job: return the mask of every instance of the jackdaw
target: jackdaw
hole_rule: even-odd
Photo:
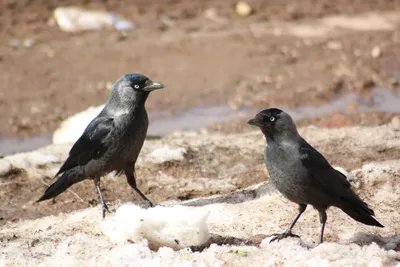
[[[154,206],[137,187],[135,179],[135,164],[145,139],[147,132],[149,122],[145,106],[145,102],[151,91],[158,89],[164,88],[164,85],[152,81],[146,76],[139,74],[126,74],[114,83],[109,99],[105,106],[98,116],[91,121],[80,138],[76,142],[71,149],[68,157],[55,176],[62,174],[60,178],[48,188],[38,202],[55,197],[63,192],[72,185],[88,178],[92,179],[99,194],[102,205],[102,217],[105,218],[105,211],[109,210],[104,200],[100,186],[100,178],[113,171],[118,175],[124,172],[128,183],[143,200],[147,201],[150,206]]]
[[[321,225],[320,238],[322,244],[325,225],[327,220],[327,216],[326,211],[331,205],[339,208],[356,221],[373,226],[384,227],[374,217],[374,211],[356,195],[346,177],[340,172],[334,169],[323,156],[300,136],[294,123],[291,116],[281,110],[274,108],[264,110],[259,113],[252,119],[248,123],[260,128],[266,139],[266,143],[264,155],[264,159],[272,182],[276,187],[287,199],[298,204],[299,208],[298,214],[287,230],[280,234],[273,234],[274,237],[271,242],[285,238],[290,236],[295,237],[300,237],[292,233],[292,230],[297,221],[305,210],[308,204],[312,205],[319,213],[319,217]]]

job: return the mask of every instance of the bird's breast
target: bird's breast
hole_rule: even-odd
[[[295,202],[301,203],[302,199],[302,195],[303,187],[305,188],[305,184],[307,183],[305,170],[302,168],[300,160],[295,157],[295,152],[283,151],[276,148],[266,147],[265,155],[265,163],[268,170],[271,181],[280,192],[289,199]]]

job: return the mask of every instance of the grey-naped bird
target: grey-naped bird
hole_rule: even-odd
[[[264,155],[265,164],[269,172],[270,178],[275,187],[289,200],[298,204],[299,208],[298,214],[287,230],[280,234],[274,234],[271,242],[285,238],[290,236],[295,237],[300,237],[292,233],[292,229],[301,215],[306,209],[307,205],[311,205],[318,211],[321,225],[320,238],[320,243],[322,243],[327,216],[326,211],[331,205],[339,208],[352,218],[357,221],[367,225],[383,227],[374,217],[374,211],[356,195],[346,177],[340,172],[333,168],[323,156],[300,136],[294,123],[291,116],[279,109],[272,108],[264,110],[259,113],[252,119],[248,123],[260,128],[266,139],[266,143]]]
[[[38,202],[56,197],[72,185],[89,178],[93,180],[99,194],[102,205],[102,217],[105,218],[105,211],[109,211],[102,194],[100,186],[100,178],[113,171],[118,175],[124,172],[128,183],[138,195],[151,206],[154,206],[137,187],[135,177],[135,164],[145,139],[149,123],[147,113],[145,107],[145,103],[151,91],[164,88],[164,85],[152,81],[146,76],[139,74],[126,74],[114,83],[109,99],[105,106],[98,116],[91,121],[80,138],[76,142],[71,149],[68,157],[55,176],[62,174],[45,192]]]

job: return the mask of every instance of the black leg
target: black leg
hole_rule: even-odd
[[[104,200],[102,192],[100,186],[100,178],[94,178],[93,180],[99,194],[102,206],[102,217],[104,220],[105,216],[105,211],[109,212],[110,214],[110,211]]]
[[[302,214],[306,209],[307,205],[305,204],[299,204],[298,214],[297,215],[294,220],[286,231],[282,233],[278,234],[273,234],[270,236],[274,236],[270,241],[270,243],[276,241],[289,237],[295,237],[299,238],[299,236],[294,234],[291,232],[296,223]]]
[[[126,170],[125,172],[125,176],[126,174],[128,184],[132,187],[139,196],[148,203],[150,207],[154,207],[153,203],[138,189],[136,185],[135,174],[134,169],[130,169],[132,170]]]
[[[327,215],[325,210],[321,211],[319,211],[319,216],[321,225],[320,240],[320,244],[323,243],[323,239],[324,231],[327,219]]]

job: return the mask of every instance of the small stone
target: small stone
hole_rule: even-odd
[[[396,89],[400,87],[400,83],[398,79],[397,81],[397,79],[393,77],[390,81],[391,87],[394,89]]]
[[[35,45],[36,43],[37,42],[33,39],[32,38],[24,40],[23,45],[25,48],[29,48]]]
[[[353,103],[351,103],[347,105],[347,109],[350,111],[354,111],[357,110],[357,104]]]
[[[367,80],[363,82],[362,87],[363,90],[368,90],[373,88],[376,87],[376,83],[372,80]]]
[[[159,18],[160,22],[161,22],[165,25],[169,27],[173,27],[176,26],[176,20],[175,20],[171,17],[166,14],[162,14]]]
[[[150,161],[156,164],[173,161],[179,161],[183,160],[186,153],[187,152],[185,148],[179,147],[175,147],[166,146],[155,149],[149,155],[149,157]]]
[[[224,24],[228,22],[227,18],[224,17],[220,15],[219,14],[216,8],[209,8],[205,10],[203,14],[205,18],[206,18],[215,22],[219,23]]]
[[[400,117],[398,116],[394,117],[393,117],[390,124],[392,129],[398,131],[400,130]]]
[[[246,17],[247,16],[251,15],[253,13],[253,9],[248,2],[243,1],[239,1],[236,5],[236,12],[238,15]]]
[[[331,41],[327,43],[326,46],[328,49],[335,50],[341,50],[342,48],[342,43],[337,41]]]
[[[111,90],[113,85],[113,82],[108,81],[106,84],[106,88],[107,90]]]
[[[263,171],[265,175],[265,176],[269,178],[269,172],[267,168],[265,167],[264,166]]]
[[[372,49],[371,54],[371,56],[374,58],[376,58],[380,56],[381,54],[381,49],[377,46],[376,46]]]

